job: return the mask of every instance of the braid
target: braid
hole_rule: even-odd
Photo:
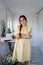
[[[21,38],[21,34],[22,24],[20,24],[20,30],[19,28],[20,32],[19,34]]]

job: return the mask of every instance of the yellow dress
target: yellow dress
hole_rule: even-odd
[[[13,58],[15,61],[17,59],[19,62],[30,61],[31,57],[31,50],[30,39],[29,39],[19,38],[21,39],[16,39],[14,47]],[[26,34],[32,30],[33,29],[29,26],[25,26],[27,27],[22,27],[21,32],[21,34]],[[19,25],[17,28],[17,35],[19,32]],[[32,36],[32,33],[31,34]]]

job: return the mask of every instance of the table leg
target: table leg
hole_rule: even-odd
[[[12,47],[11,42],[8,42],[9,49],[12,53],[12,50],[11,45]]]

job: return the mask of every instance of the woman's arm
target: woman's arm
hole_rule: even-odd
[[[15,34],[17,35],[12,35],[13,40],[15,38],[19,39],[20,38],[19,34]]]
[[[30,30],[30,32],[26,34],[21,34],[21,37],[20,36],[19,34],[13,35],[12,36],[13,40],[15,38],[20,39],[18,38],[23,38],[30,39],[32,38],[32,34]]]
[[[32,37],[31,31],[30,33],[25,34],[21,34],[21,38],[31,39]],[[14,35],[11,37],[14,39],[15,38],[19,39],[20,37],[20,35],[18,34]]]
[[[24,34],[23,35],[22,33],[21,38],[31,39],[32,35]]]
[[[32,37],[31,31],[30,33],[24,34],[21,35],[21,38],[31,39]]]

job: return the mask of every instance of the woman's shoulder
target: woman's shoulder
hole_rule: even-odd
[[[19,25],[15,28],[19,29],[21,27]]]

